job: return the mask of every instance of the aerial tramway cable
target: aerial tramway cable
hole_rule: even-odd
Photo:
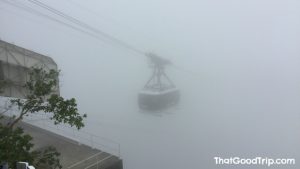
[[[140,54],[144,55],[146,53],[130,45],[125,42],[114,37],[106,33],[83,22],[75,18],[60,11],[48,5],[37,0],[28,0],[29,2],[34,4],[40,7],[49,11],[54,14],[67,20],[75,24],[88,30],[92,32],[100,35],[121,46],[128,49]]]

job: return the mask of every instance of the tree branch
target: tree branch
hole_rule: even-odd
[[[21,112],[18,118],[16,118],[13,122],[8,124],[8,126],[11,130],[20,120],[22,120],[24,115],[28,113],[28,111],[24,111],[26,112]]]

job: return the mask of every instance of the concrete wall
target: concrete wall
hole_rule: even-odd
[[[47,70],[53,69],[57,71],[57,65],[52,58],[48,57],[26,49],[0,40],[0,82],[6,81],[7,84],[0,95],[4,96],[9,97],[23,98],[27,91],[23,87],[25,83],[28,79],[28,72],[31,67],[42,67]],[[55,92],[59,94],[59,88],[58,86]]]

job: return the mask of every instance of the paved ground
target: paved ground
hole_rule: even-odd
[[[31,125],[27,123],[19,123],[26,133],[30,134],[34,138],[33,141],[35,145],[35,149],[40,149],[46,146],[52,146],[56,147],[61,154],[61,164],[63,165],[63,169],[118,169],[122,169],[122,160],[115,156],[87,146],[78,144],[77,142],[67,138],[37,127]]]

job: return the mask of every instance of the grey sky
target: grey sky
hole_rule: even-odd
[[[145,57],[88,36],[43,18],[28,13],[6,4],[0,0],[0,38],[4,40],[52,57],[58,64],[62,71],[61,82],[61,92],[64,96],[77,98],[80,110],[89,114],[87,129],[122,142],[125,169],[183,169],[215,168],[212,157],[238,155],[247,157],[257,155],[275,157],[287,157],[300,158],[299,150],[300,108],[300,0],[254,0],[250,1],[236,0],[122,0],[99,1],[93,0],[62,0],[58,1],[42,0],[46,3],[77,18],[146,52],[152,51],[171,60],[178,67],[169,67],[168,72],[182,92],[181,110],[159,117],[137,113],[136,96],[151,73]],[[16,0],[37,9],[27,1]],[[299,165],[290,167],[298,168]]]

